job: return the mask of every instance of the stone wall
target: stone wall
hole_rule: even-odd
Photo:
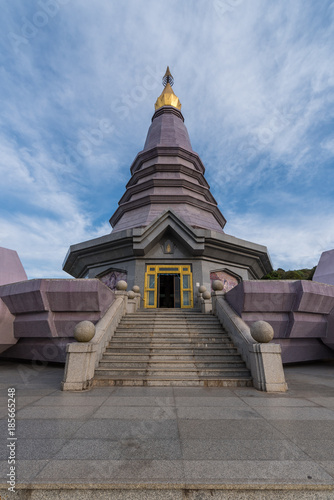
[[[73,330],[75,325],[82,320],[88,320],[96,323],[105,313],[115,299],[115,294],[105,285],[97,279],[37,279],[4,285],[0,287],[0,297],[10,312],[15,317],[14,324],[14,336],[18,340],[17,344],[7,349],[2,353],[1,357],[35,360],[64,362],[66,357],[66,344],[73,341]]]
[[[271,324],[275,333],[273,342],[281,344],[283,362],[294,362],[330,358],[334,358],[334,286],[304,280],[296,281],[256,280],[252,281],[244,281],[225,294],[227,301],[249,326],[257,320],[264,320]]]

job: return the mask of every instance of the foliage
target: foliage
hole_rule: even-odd
[[[262,279],[269,280],[312,280],[316,267],[315,265],[312,269],[289,270],[287,271],[281,268],[279,268],[265,275]]]

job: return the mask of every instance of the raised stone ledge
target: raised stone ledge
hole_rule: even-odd
[[[334,348],[334,286],[306,280],[254,280],[241,282],[226,294],[226,300],[248,325],[258,320],[268,321],[274,329],[274,341],[282,346],[282,356],[283,362],[294,362],[330,358],[334,358],[334,352],[329,350]]]

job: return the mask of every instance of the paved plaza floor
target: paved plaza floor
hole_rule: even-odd
[[[332,496],[334,481],[334,362],[311,363],[284,367],[289,390],[282,394],[268,394],[249,388],[143,387],[117,387],[95,388],[83,393],[62,392],[59,387],[64,374],[62,365],[40,366],[1,360],[1,433],[4,445],[1,449],[2,492],[7,488],[6,481],[8,469],[7,389],[13,386],[16,390],[17,416],[16,438],[17,485],[27,485],[38,490],[39,485],[110,485],[122,487],[150,485],[190,488],[229,485],[301,485],[305,487],[315,485]]]

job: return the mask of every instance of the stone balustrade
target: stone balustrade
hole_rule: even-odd
[[[61,385],[63,391],[81,391],[88,389],[92,386],[95,371],[122,317],[126,314],[132,313],[136,311],[140,302],[140,293],[132,291],[128,292],[126,290],[127,286],[125,282],[119,282],[115,293],[116,299],[104,315],[95,326],[95,334],[93,338],[87,342],[75,342],[67,345],[66,352],[67,352],[64,379]]]

